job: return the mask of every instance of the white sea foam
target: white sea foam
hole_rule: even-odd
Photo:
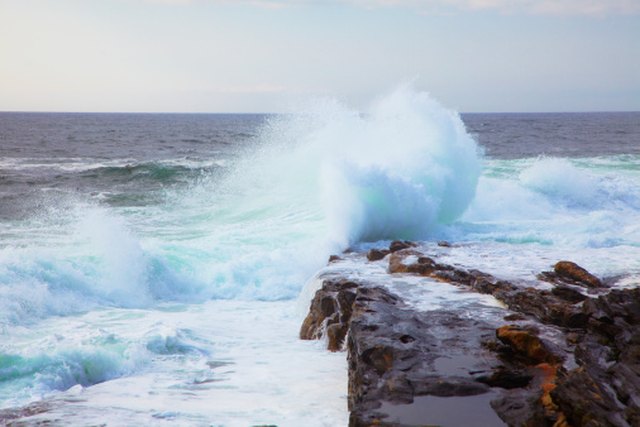
[[[568,159],[554,158],[542,158],[520,173],[520,181],[524,186],[537,192],[558,203],[571,206],[592,206],[598,199],[599,186],[597,179],[586,172],[575,167]]]
[[[27,218],[0,224],[0,390],[6,405],[16,405],[69,388],[88,402],[86,406],[61,405],[56,416],[77,420],[106,410],[124,424],[164,420],[196,424],[217,420],[227,425],[273,422],[292,426],[326,415],[327,425],[345,425],[343,356],[324,353],[321,343],[302,343],[296,338],[300,318],[284,312],[292,301],[263,303],[259,301],[292,300],[332,253],[382,239],[448,239],[460,244],[450,248],[429,247],[444,260],[509,278],[529,280],[561,258],[570,258],[601,276],[633,273],[623,284],[634,287],[640,267],[640,173],[637,156],[586,159],[552,159],[484,160],[456,114],[441,107],[426,95],[403,88],[376,102],[364,115],[334,101],[319,101],[300,114],[273,118],[240,157],[231,156],[221,165],[214,159],[176,159],[159,162],[161,166],[209,167],[222,165],[226,175],[198,176],[188,188],[168,188],[161,203],[144,206],[112,207],[50,190],[41,200],[42,209]],[[420,308],[460,306],[478,297],[438,284],[426,297],[417,292],[407,294]],[[120,160],[110,163],[70,157],[51,167],[71,171],[127,166]],[[363,264],[361,259],[351,265],[353,278],[387,278],[383,262]],[[10,169],[50,167],[48,161],[0,159]],[[316,279],[299,298],[303,313],[319,283]],[[233,362],[235,367],[216,371],[206,361]],[[167,310],[163,303],[185,302]],[[171,402],[171,408],[157,409],[162,402]],[[338,273],[345,264],[330,267]]]
[[[425,94],[402,88],[376,102],[364,115],[331,100],[318,101],[300,114],[272,118],[240,159],[229,165],[227,176],[196,180],[187,191],[169,190],[162,205],[119,209],[73,200],[60,203],[53,194],[47,201],[52,207],[20,224],[9,224],[6,233],[11,236],[0,250],[0,292],[3,296],[0,323],[14,325],[50,315],[82,312],[98,306],[147,307],[164,300],[203,301],[211,298],[273,300],[295,298],[308,278],[324,264],[328,255],[364,241],[401,238],[507,242],[516,245],[532,243],[561,246],[574,251],[587,247],[640,246],[640,227],[635,220],[640,209],[640,189],[637,168],[625,167],[635,159],[554,159],[486,160],[482,177],[480,151],[455,113],[442,108]]]
[[[505,171],[504,161],[489,162],[487,169],[479,181],[477,196],[453,236],[457,239],[508,242],[515,244],[532,243],[557,246],[568,252],[574,252],[591,247],[613,248],[620,246],[640,247],[640,236],[637,218],[640,213],[640,173],[632,168],[627,168],[628,160],[616,161],[610,159],[606,164],[600,159],[584,159],[574,160],[554,158],[541,158],[524,161],[511,162],[512,168]]]
[[[184,157],[154,160],[142,161],[132,158],[126,158],[107,160],[98,160],[94,158],[82,157],[57,157],[53,159],[47,158],[25,157],[0,157],[0,168],[9,171],[48,170],[68,172],[85,172],[105,169],[132,168],[144,166],[151,166],[155,165],[169,167],[181,167],[189,169],[203,169],[217,167],[224,167],[229,163],[224,159],[199,159]]]
[[[276,424],[283,426],[331,426],[347,424],[346,393],[346,361],[343,354],[326,352],[320,342],[302,341],[297,338],[299,323],[290,302],[210,301],[201,305],[165,305],[159,310],[113,309],[98,311],[70,319],[53,319],[37,328],[15,331],[13,342],[0,344],[3,351],[21,357],[20,365],[0,357],[0,375],[7,380],[7,370],[24,368],[21,381],[0,381],[0,408],[46,397],[52,401],[52,409],[30,420],[62,419],[73,425],[108,416],[110,423],[121,425],[155,425],[164,420],[180,425],[215,425],[236,426]]]
[[[457,114],[443,108],[425,94],[402,88],[373,105],[364,116],[331,101],[320,102],[303,115],[275,121],[265,136],[269,143],[256,171],[260,180],[291,194],[299,193],[297,199],[312,202],[314,207],[324,213],[327,232],[334,243],[341,247],[361,241],[373,241],[389,238],[425,238],[439,224],[453,221],[463,212],[473,197],[480,168],[478,148],[465,129]],[[309,192],[314,198],[308,200]]]
[[[640,209],[639,170],[626,166],[635,159],[554,159],[486,160],[482,177],[480,152],[455,113],[442,108],[425,94],[402,88],[376,102],[364,115],[331,100],[318,101],[299,114],[272,118],[240,159],[229,165],[225,178],[198,179],[187,191],[169,190],[163,205],[116,209],[74,200],[60,202],[54,193],[46,202],[52,206],[34,218],[6,229],[10,238],[0,250],[0,292],[3,296],[0,323],[14,325],[50,315],[82,312],[98,306],[148,307],[162,300],[202,301],[212,298],[274,300],[295,298],[308,278],[324,264],[328,256],[360,242],[400,238],[494,241],[521,244],[557,245],[574,251],[586,247],[640,246],[640,227],[635,220]]]

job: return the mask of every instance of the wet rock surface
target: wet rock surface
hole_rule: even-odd
[[[601,280],[593,275],[583,268],[576,264],[570,261],[560,261],[554,265],[554,272],[560,279],[575,283],[576,285],[593,288],[599,288],[604,286]]]
[[[54,404],[50,402],[41,401],[32,403],[20,408],[12,408],[0,410],[0,426],[13,427],[30,425],[28,421],[22,421],[26,418],[36,415],[48,412]],[[50,423],[45,422],[40,425],[53,425],[55,421],[48,422]]]
[[[425,277],[414,286],[428,286],[435,281],[480,294],[490,294],[505,305],[500,316],[482,316],[487,307],[468,305],[462,310],[449,310],[445,308],[417,309],[379,280],[374,283],[337,277],[326,278],[313,300],[300,334],[302,339],[326,339],[328,350],[346,350],[349,370],[348,400],[351,426],[387,425],[431,425],[447,416],[446,408],[455,402],[449,416],[459,425],[474,425],[474,416],[486,416],[485,425],[538,426],[640,426],[640,289],[607,289],[603,282],[576,264],[564,261],[540,277],[547,285],[538,287],[504,281],[482,272],[440,263],[409,242],[394,242],[381,258],[366,256],[370,261],[386,262],[389,282],[404,277]],[[459,417],[466,411],[469,418]]]

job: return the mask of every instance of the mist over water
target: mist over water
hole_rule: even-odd
[[[203,174],[185,186],[173,186],[154,196],[162,202],[143,206],[105,206],[98,197],[88,198],[69,192],[31,218],[17,223],[25,230],[17,247],[8,242],[0,254],[0,279],[12,305],[21,300],[20,308],[2,310],[6,321],[20,322],[50,314],[65,314],[105,304],[123,307],[145,307],[157,300],[202,301],[211,298],[281,299],[295,297],[304,281],[323,264],[330,253],[339,252],[358,242],[397,238],[414,239],[427,238],[439,225],[449,223],[462,214],[472,199],[480,171],[479,150],[456,113],[444,109],[426,95],[402,89],[375,103],[364,115],[330,100],[318,102],[300,115],[271,117],[248,145],[243,145],[224,173]],[[118,174],[129,176],[144,186],[148,177],[139,175],[138,166],[127,164],[110,173],[118,183]],[[32,290],[41,289],[44,307],[33,303]],[[86,177],[86,170],[77,168],[80,182]],[[88,169],[104,175],[104,165]],[[154,178],[163,183],[166,175]],[[5,232],[15,232],[14,225]],[[187,166],[177,165],[178,171]]]
[[[442,107],[427,95],[404,87],[375,101],[367,111],[356,111],[331,99],[313,101],[297,114],[277,116],[0,114],[0,334],[0,407],[13,406],[79,385],[83,386],[148,375],[172,389],[183,379],[185,360],[194,365],[189,381],[200,381],[212,357],[239,359],[258,337],[245,330],[227,334],[228,325],[247,320],[234,317],[234,309],[264,323],[258,312],[278,317],[294,336],[298,319],[283,312],[330,254],[394,239],[435,241],[445,239],[461,244],[451,255],[460,263],[490,259],[495,274],[512,272],[515,259],[527,259],[532,253],[586,260],[597,274],[640,273],[640,133],[638,115],[462,115]],[[241,397],[257,393],[250,381],[233,383]],[[270,360],[287,366],[285,351]],[[269,341],[269,328],[264,326],[261,339]]]
[[[265,144],[257,156],[250,159],[251,165],[237,169],[241,176],[233,175],[233,185],[254,189],[269,199],[268,203],[304,212],[321,219],[323,230],[337,251],[362,241],[373,241],[391,238],[424,238],[439,224],[451,222],[463,212],[473,197],[480,170],[479,150],[456,113],[444,109],[426,95],[402,89],[375,103],[369,111],[362,114],[329,100],[314,105],[301,115],[275,118],[261,136]],[[316,240],[322,240],[324,236],[316,236]]]

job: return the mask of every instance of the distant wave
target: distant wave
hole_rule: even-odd
[[[573,159],[548,157],[514,160],[494,160],[488,161],[478,186],[478,193],[462,221],[465,225],[456,237],[463,239],[474,239],[537,243],[548,245],[563,245],[576,250],[586,247],[612,247],[624,245],[640,246],[640,227],[636,224],[640,213],[640,178],[639,157],[634,155]]]
[[[120,164],[116,166],[99,166],[83,169],[80,173],[80,177],[95,177],[97,178],[125,180],[145,179],[156,180],[162,182],[167,182],[174,181],[181,178],[188,179],[204,173],[208,173],[219,168],[224,167],[225,163],[221,161],[193,162],[159,161],[153,161],[149,162]]]
[[[59,158],[51,159],[35,158],[5,157],[0,159],[0,168],[6,171],[17,170],[34,170],[43,169],[56,170],[66,172],[79,172],[101,170],[117,170],[121,169],[125,172],[134,172],[137,170],[152,170],[156,168],[165,168],[169,169],[173,167],[186,170],[203,169],[222,167],[226,166],[226,161],[221,159],[196,159],[184,158],[141,161],[133,159],[119,159],[102,161],[97,159],[89,158]]]
[[[94,159],[72,158],[53,159],[15,158],[4,158],[0,160],[1,179],[5,184],[22,183],[39,183],[44,186],[56,183],[65,185],[72,188],[85,185],[94,186],[96,181],[104,182],[99,186],[141,182],[162,184],[187,183],[206,175],[217,173],[228,169],[228,161],[224,159],[194,159],[184,158],[160,160],[138,161],[131,159],[121,159],[105,161],[101,161]]]

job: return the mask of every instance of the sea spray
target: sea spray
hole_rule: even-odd
[[[46,316],[72,314],[103,306],[139,307],[146,306],[153,300],[148,284],[149,258],[123,218],[112,211],[98,205],[83,203],[77,200],[71,205],[57,205],[42,212],[49,216],[40,215],[24,226],[24,234],[31,232],[32,240],[31,244],[2,247],[0,253],[0,326],[11,324],[28,324]]]
[[[204,284],[214,298],[282,299],[295,297],[301,286],[326,260],[329,254],[339,252],[359,242],[396,238],[414,239],[427,238],[463,213],[473,197],[480,169],[480,149],[466,131],[457,114],[441,107],[426,94],[402,88],[378,100],[364,113],[353,110],[334,100],[328,99],[317,100],[295,114],[270,117],[251,145],[245,146],[243,155],[235,161],[225,177],[202,181],[188,192],[175,197],[175,222],[184,233],[184,224],[199,224],[186,229],[197,231],[186,244],[191,248],[177,253],[188,265],[197,266],[197,281]]]
[[[136,425],[170,421],[181,424],[263,425],[287,421],[302,426],[310,414],[329,425],[346,425],[346,371],[344,355],[329,353],[312,343],[296,339],[301,320],[292,313],[293,300],[306,280],[333,254],[350,246],[363,250],[388,244],[376,240],[384,236],[431,240],[420,244],[441,261],[488,272],[498,277],[526,282],[567,256],[603,278],[625,274],[625,286],[637,286],[640,255],[640,173],[636,131],[620,138],[618,116],[588,115],[577,122],[569,115],[551,115],[567,136],[591,123],[608,130],[582,143],[579,138],[557,139],[556,126],[546,126],[547,115],[475,115],[462,117],[496,157],[482,159],[484,169],[480,178],[478,148],[467,136],[456,115],[439,107],[426,96],[403,89],[376,102],[367,112],[356,112],[335,101],[321,101],[298,114],[283,116],[169,115],[9,115],[21,131],[6,140],[8,156],[25,156],[16,162],[1,160],[0,230],[0,407],[15,406],[50,395],[51,407],[38,420],[62,419],[74,425],[109,415],[114,423]],[[385,270],[385,262],[362,262],[362,255],[351,255],[328,269],[353,268],[364,281]],[[588,186],[586,194],[567,183],[563,168]],[[563,162],[535,157],[544,153],[583,155]],[[443,248],[433,240],[447,238],[457,243]],[[71,132],[83,138],[67,140]]]
[[[44,199],[46,209],[22,223],[24,246],[0,248],[0,294],[5,296],[0,321],[4,324],[20,324],[51,315],[65,315],[104,306],[129,307],[150,307],[159,301],[203,301],[209,299],[245,299],[274,300],[295,298],[306,280],[326,261],[328,255],[363,241],[398,238],[424,239],[462,214],[473,197],[480,169],[479,149],[456,113],[445,109],[427,95],[403,87],[378,100],[365,112],[355,111],[334,100],[320,100],[295,114],[270,117],[252,141],[234,148],[228,167],[206,176],[198,175],[188,187],[168,187],[161,198],[158,192],[152,199],[164,201],[146,206],[111,205],[76,194],[64,202]],[[136,170],[118,170],[119,179],[140,180]]]
[[[513,244],[539,244],[556,247],[562,252],[575,253],[585,248],[612,248],[626,246],[640,247],[640,227],[636,224],[640,208],[640,187],[638,182],[637,158],[623,156],[619,157],[569,159],[565,158],[543,157],[514,160],[489,159],[485,163],[486,167],[478,182],[477,195],[460,221],[448,231],[452,239],[507,242]]]
[[[105,210],[96,208],[87,208],[79,222],[76,230],[79,240],[91,248],[90,255],[95,259],[94,268],[95,293],[110,301],[117,301],[119,305],[133,307],[146,306],[151,298],[148,286],[147,261],[139,241],[133,236],[122,218],[108,214]]]
[[[544,195],[563,204],[578,207],[593,207],[598,197],[600,184],[596,178],[573,165],[570,160],[559,158],[542,158],[521,172],[519,178],[524,187]]]
[[[322,213],[323,228],[333,247],[342,249],[354,243],[394,238],[418,239],[427,237],[439,224],[449,223],[462,214],[472,199],[481,167],[478,146],[466,132],[462,122],[456,113],[443,108],[427,95],[404,87],[376,101],[366,113],[360,114],[332,100],[320,101],[299,115],[278,117],[273,120],[262,135],[266,144],[250,175],[263,188],[268,188],[271,194],[284,196],[281,202],[315,210]]]

